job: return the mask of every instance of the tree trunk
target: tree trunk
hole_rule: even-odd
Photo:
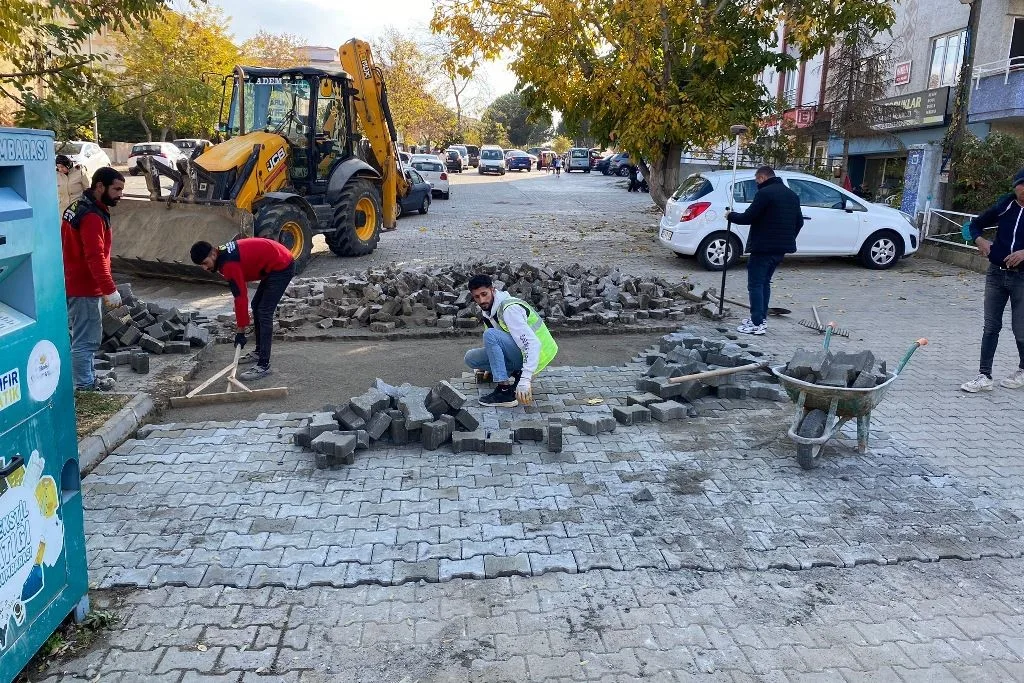
[[[960,158],[961,144],[966,130],[968,115],[969,94],[975,54],[976,39],[978,35],[982,0],[972,0],[967,32],[968,46],[964,53],[959,77],[955,92],[955,97],[951,123],[944,147],[944,157],[950,158],[949,169],[941,204],[945,209],[952,209],[955,192],[956,166]]]
[[[461,143],[462,129],[462,110],[460,96],[460,91],[457,85],[456,79],[454,77],[450,77],[451,85],[452,83],[454,102],[455,100],[457,122],[456,131],[459,136]]]
[[[840,185],[845,188],[846,183],[849,173],[849,155],[850,139],[848,133],[844,135],[843,142],[843,147],[841,164]],[[852,187],[852,181],[850,183]]]
[[[680,178],[680,160],[683,146],[677,144],[662,145],[660,160],[653,164],[649,164],[642,159],[638,159],[638,165],[648,182],[651,198],[660,209],[664,211],[668,200],[678,187]]]
[[[137,111],[137,116],[146,133],[148,142],[153,142],[152,133],[145,119],[143,107],[139,107]]]
[[[161,132],[160,141],[166,141],[167,139],[167,135],[169,131],[168,127],[164,126],[163,128],[162,126]]]

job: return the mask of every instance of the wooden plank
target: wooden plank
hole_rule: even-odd
[[[187,395],[187,397],[192,397],[198,394],[205,389],[218,380],[229,374],[236,366],[233,364],[227,366],[220,370],[207,380],[191,391]]]
[[[755,363],[737,367],[723,368],[672,378],[668,381],[671,383],[679,383],[728,375],[744,372],[748,372],[768,368],[769,364],[765,363]]]
[[[288,396],[288,390],[285,386],[276,388],[254,389],[247,392],[240,391],[228,393],[224,392],[190,396],[172,397],[170,400],[172,407],[182,407],[212,405],[227,403],[245,402],[284,397]]]
[[[228,389],[229,393],[232,389],[232,386],[241,391],[248,392],[252,391],[251,389],[241,382],[233,377],[228,377]]]

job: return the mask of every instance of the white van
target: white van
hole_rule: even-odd
[[[494,172],[504,176],[506,171],[504,153],[501,147],[494,145],[484,145],[480,150],[478,173],[482,174]]]
[[[590,173],[590,152],[589,148],[571,148],[567,154],[566,173],[570,172],[574,170],[581,170],[586,173]]]

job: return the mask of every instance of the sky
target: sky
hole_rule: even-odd
[[[292,33],[300,36],[312,45],[330,46],[336,48],[352,37],[370,39],[380,34],[389,26],[412,34],[429,37],[429,23],[432,13],[432,2],[428,0],[210,0],[211,5],[219,5],[231,19],[231,29],[238,43],[262,29],[274,33]],[[514,89],[516,78],[503,63],[490,62],[481,71],[483,85],[470,98],[482,108],[488,101]]]

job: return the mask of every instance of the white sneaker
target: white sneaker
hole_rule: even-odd
[[[758,325],[753,324],[751,320],[746,320],[736,328],[737,332],[750,335],[764,335],[767,331],[767,324],[765,323]]]
[[[961,385],[962,390],[969,393],[976,393],[984,391],[992,391],[994,387],[993,380],[985,375],[980,373],[976,378]]]
[[[1018,368],[1013,375],[1005,378],[1000,381],[1000,386],[1011,389],[1016,389],[1024,387],[1024,369]]]

